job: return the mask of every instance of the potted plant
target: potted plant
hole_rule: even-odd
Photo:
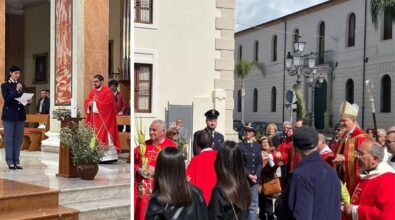
[[[71,150],[73,164],[76,165],[80,178],[88,180],[93,180],[96,175],[98,171],[98,163],[103,156],[105,152],[104,146],[100,144],[93,128],[85,126],[79,126],[75,123],[72,123],[71,126],[61,128],[60,133],[60,141],[68,146]]]

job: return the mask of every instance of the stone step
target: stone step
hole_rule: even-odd
[[[131,214],[130,209],[131,202],[130,198],[123,198],[119,199],[110,199],[85,202],[64,205],[70,208],[77,209],[80,211],[79,220],[90,220],[113,219],[130,219]]]
[[[0,220],[5,219],[9,220],[12,219],[44,219],[48,220],[53,219],[62,219],[77,220],[79,211],[77,210],[58,206],[59,196],[59,191],[45,187],[6,179],[0,179]]]
[[[55,220],[78,220],[78,216],[79,212],[78,210],[58,206],[58,207],[47,208],[31,209],[24,209],[21,205],[20,209],[12,212],[6,213],[1,213],[0,218],[0,220]],[[44,202],[42,205],[45,206]]]
[[[80,202],[78,203],[85,202],[98,201],[112,199],[130,199],[130,184],[120,184],[122,185],[99,186],[87,188],[79,188],[73,189],[61,190],[59,197],[59,203],[62,205],[75,204],[73,203]]]
[[[45,207],[58,207],[58,198],[59,191],[51,189],[46,187],[40,186],[9,180],[4,179],[0,179],[0,186],[2,186],[0,190],[0,213],[8,213],[20,210],[22,206],[25,209],[38,209],[43,208],[43,204],[45,204],[44,208]]]

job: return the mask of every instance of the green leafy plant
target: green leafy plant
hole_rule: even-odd
[[[61,109],[56,109],[52,111],[53,118],[59,120],[65,120],[67,118],[71,118],[71,110],[69,109],[59,108]],[[81,116],[81,114],[79,110],[77,110],[77,117],[80,118]]]
[[[95,163],[98,163],[105,153],[105,149],[104,145],[100,144],[93,128],[84,126],[79,126],[75,123],[71,123],[73,124],[69,127],[61,128],[60,133],[60,141],[70,147],[73,158],[73,163],[76,165]]]
[[[302,119],[305,122],[309,121],[309,118],[307,114],[305,104],[304,97],[303,93],[300,88],[296,83],[293,87],[294,93],[295,91],[295,95],[297,102],[297,117],[298,119]]]
[[[391,15],[392,20],[395,20],[395,0],[371,0],[370,5],[370,9],[372,22],[377,30],[378,26],[378,20],[381,15],[385,12],[389,13],[390,17]]]
[[[245,81],[246,77],[248,76],[253,69],[256,69],[264,76],[266,72],[265,70],[265,66],[263,63],[255,61],[250,61],[240,60],[238,64],[235,65],[235,69],[234,72],[237,77],[241,79],[241,110],[242,116],[241,120],[243,124],[244,122],[244,111]]]

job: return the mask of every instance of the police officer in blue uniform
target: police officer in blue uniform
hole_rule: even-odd
[[[193,154],[195,155],[199,154],[196,142],[198,134],[202,132],[206,132],[210,134],[213,138],[214,140],[214,144],[213,148],[214,150],[218,150],[220,146],[224,141],[224,136],[220,133],[216,131],[215,130],[217,126],[217,121],[218,117],[220,114],[217,110],[213,109],[207,111],[204,115],[206,116],[206,128],[202,130],[200,130],[194,133],[193,150]]]
[[[14,66],[9,69],[10,75],[7,81],[2,84],[1,85],[2,94],[4,102],[2,113],[2,120],[4,128],[4,141],[6,157],[6,162],[9,168],[14,170],[17,169],[22,169],[19,158],[21,144],[22,144],[24,132],[24,126],[26,118],[25,106],[15,99],[20,97],[23,95],[25,88],[23,84],[19,80],[21,73],[21,68]],[[27,101],[31,103],[32,99]]]
[[[244,139],[239,145],[244,159],[245,173],[250,184],[251,199],[252,199],[250,208],[249,209],[249,220],[256,220],[257,218],[258,201],[259,195],[258,189],[261,182],[261,174],[263,167],[261,152],[262,150],[261,145],[257,143],[254,139],[255,133],[252,123],[249,122],[245,124],[244,131]]]

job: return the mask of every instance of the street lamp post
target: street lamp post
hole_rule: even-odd
[[[307,84],[309,88],[311,88],[312,93],[311,110],[311,123],[315,128],[315,88],[320,88],[324,81],[324,77],[320,76],[316,79],[315,80],[316,70],[313,70],[311,75],[307,77]]]
[[[306,79],[311,80],[311,83],[308,82],[308,86],[312,89],[312,96],[313,98],[312,103],[311,118],[312,126],[314,126],[314,94],[315,86],[316,80],[315,82],[314,76],[316,72],[315,67],[315,60],[316,58],[314,53],[307,54],[303,54],[304,49],[306,42],[294,42],[294,51],[291,55],[291,52],[288,52],[285,62],[285,67],[287,71],[290,76],[297,76],[296,82],[298,88],[300,88],[301,80],[301,76],[305,77]]]

